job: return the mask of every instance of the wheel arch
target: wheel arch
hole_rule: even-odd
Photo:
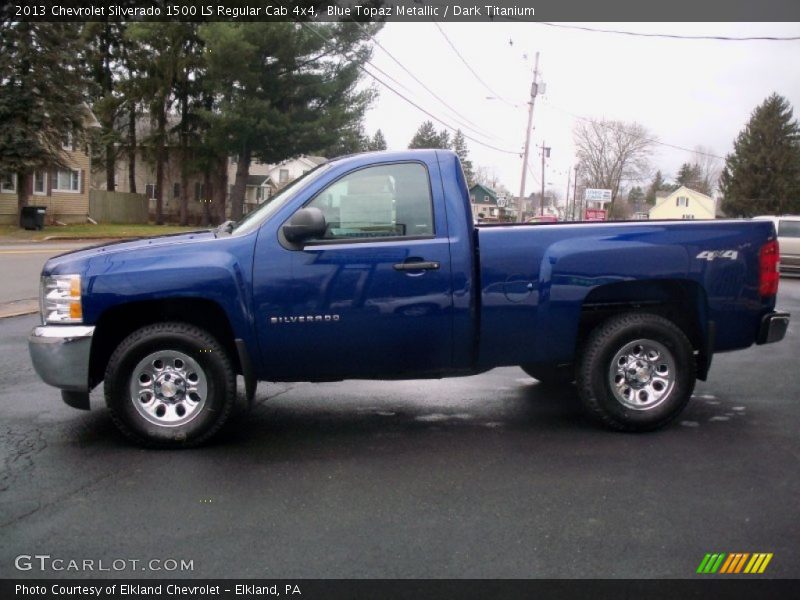
[[[610,318],[628,312],[645,312],[659,315],[669,320],[681,329],[690,341],[696,353],[698,378],[704,380],[707,374],[713,349],[713,324],[708,321],[708,300],[704,289],[695,280],[665,279],[663,280],[641,280],[611,283],[594,288],[586,296],[582,305],[576,343],[576,348],[580,349],[593,329]]]
[[[178,297],[165,299],[138,301],[116,305],[102,313],[96,324],[91,346],[89,368],[89,385],[91,389],[102,381],[110,357],[116,347],[130,334],[144,326],[161,322],[174,321],[186,323],[202,328],[218,340],[228,355],[237,373],[242,373],[242,367],[233,329],[227,314],[221,306],[212,300],[190,297]]]

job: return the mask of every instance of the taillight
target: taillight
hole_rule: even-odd
[[[778,269],[779,261],[779,245],[777,240],[771,240],[763,245],[760,250],[759,258],[760,270],[759,289],[761,297],[771,297],[777,294],[779,282],[779,273]]]

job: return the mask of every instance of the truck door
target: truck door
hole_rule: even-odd
[[[327,226],[324,236],[304,243],[300,248],[288,249],[292,277],[279,311],[271,309],[259,326],[264,370],[277,378],[317,379],[359,377],[386,377],[442,371],[452,365],[452,290],[450,252],[441,185],[430,185],[440,180],[438,163],[400,162],[368,166],[345,174],[315,195],[305,206],[319,208],[325,215]]]

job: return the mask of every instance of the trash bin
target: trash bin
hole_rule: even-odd
[[[27,230],[40,230],[44,228],[46,207],[36,206],[27,206],[22,208],[21,213],[21,221],[20,226]]]

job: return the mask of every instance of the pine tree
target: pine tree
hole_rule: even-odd
[[[381,130],[378,129],[368,144],[368,149],[371,151],[381,151],[387,149],[387,144],[384,136]]]
[[[408,146],[409,149],[423,149],[438,148],[441,141],[432,121],[425,121],[420,126]]]
[[[726,157],[726,163],[720,179],[720,188],[723,198],[722,208],[727,215],[748,217],[759,214],[777,214],[794,213],[800,211],[800,125],[793,118],[792,107],[786,99],[774,93],[752,112],[750,121],[739,134],[734,144],[734,152]]]
[[[27,178],[36,170],[53,170],[67,166],[62,144],[67,135],[71,135],[79,145],[86,140],[83,129],[88,112],[84,103],[86,85],[78,61],[77,43],[80,33],[76,23],[29,22],[4,19],[0,20],[0,176],[17,178],[17,214],[27,204],[28,194]]]
[[[660,170],[658,170],[654,176],[649,186],[645,195],[645,200],[648,205],[652,206],[655,204],[657,192],[671,190],[671,186],[665,180]]]
[[[381,25],[375,24],[361,26],[351,23],[318,23],[304,27],[291,22],[212,22],[201,25],[201,38],[205,41],[210,80],[218,95],[218,103],[209,118],[220,148],[238,156],[236,175],[231,196],[231,219],[241,218],[247,178],[252,159],[266,163],[274,163],[292,156],[334,146],[339,141],[363,143],[342,133],[354,133],[374,95],[373,89],[356,90],[361,74],[361,65],[372,55],[368,39]]]
[[[468,150],[465,138],[463,132],[459,129],[454,136],[452,144],[452,149],[460,159],[468,187],[472,187],[474,183],[475,177],[473,170],[473,166],[471,161],[468,157]]]
[[[702,169],[699,164],[686,162],[681,167],[676,178],[676,182],[678,186],[685,186],[693,190],[698,191],[704,194],[709,195],[711,191],[704,180]]]
[[[627,199],[627,203],[633,211],[640,212],[644,210],[645,194],[640,186],[635,186],[628,192]]]
[[[451,147],[450,136],[449,132],[443,129],[439,132],[438,137],[436,148],[443,149],[450,149]]]

